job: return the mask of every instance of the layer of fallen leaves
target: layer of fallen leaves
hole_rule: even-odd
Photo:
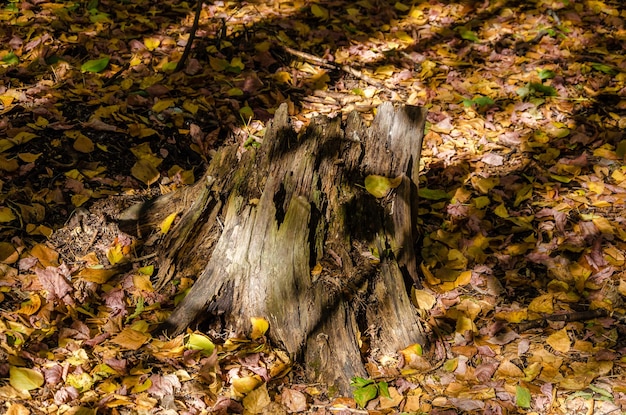
[[[413,291],[413,301],[436,335],[428,359],[414,346],[366,365],[374,382],[356,381],[368,391],[355,395],[369,412],[486,413],[606,413],[626,410],[624,299],[626,292],[626,168],[625,11],[620,1],[459,2],[362,0],[355,2],[274,1],[270,2],[215,1],[203,6],[195,49],[182,72],[173,72],[188,38],[193,16],[188,2],[47,1],[11,1],[0,7],[0,282],[0,398],[7,413],[172,413],[243,412],[359,412],[351,396],[326,401],[323,386],[298,384],[297,371],[285,377],[290,361],[264,343],[262,319],[252,323],[249,335],[226,338],[191,332],[173,339],[155,338],[151,333],[193,282],[182,278],[168,293],[155,293],[150,280],[156,261],[135,256],[135,241],[84,209],[112,195],[154,195],[195,181],[218,144],[239,143],[242,152],[262,141],[264,125],[280,102],[288,102],[295,125],[305,125],[315,114],[344,115],[356,109],[368,116],[385,100],[429,107],[428,130],[424,147],[420,240],[424,289]],[[333,66],[291,55],[285,47],[316,55]],[[45,241],[64,224],[64,248]],[[91,242],[77,247],[71,240],[87,233]]]

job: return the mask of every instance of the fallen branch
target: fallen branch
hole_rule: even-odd
[[[286,46],[282,46],[287,53],[323,67],[330,69],[343,71],[362,80],[367,83],[375,87],[382,89],[388,89],[380,82],[364,74],[360,71],[348,65],[342,65],[331,62],[327,60],[311,54],[293,49]]]

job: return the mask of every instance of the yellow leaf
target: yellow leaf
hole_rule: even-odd
[[[524,376],[524,374],[520,368],[508,360],[501,363],[496,372],[494,376],[497,379],[516,378],[520,378]]]
[[[134,275],[133,278],[133,285],[138,289],[147,292],[153,292],[154,290],[152,283],[151,283],[149,275],[140,274],[138,275]]]
[[[42,304],[42,301],[40,296],[36,294],[31,294],[30,299],[22,303],[20,308],[16,313],[23,314],[30,316],[34,314],[38,311]]]
[[[145,159],[140,159],[135,163],[131,169],[132,176],[146,184],[150,185],[154,183],[159,179],[160,175],[159,171],[154,167],[152,163]]]
[[[179,213],[175,212],[169,215],[161,222],[160,226],[161,232],[162,234],[166,234],[168,233],[173,222],[178,214]]]
[[[31,153],[19,153],[18,156],[23,162],[30,163],[35,161],[40,157],[42,153],[35,154]]]
[[[499,204],[494,211],[494,213],[498,216],[502,218],[508,218],[509,216],[508,210],[506,208],[504,204]]]
[[[420,270],[424,276],[427,283],[431,286],[437,285],[441,283],[441,280],[434,276],[429,267],[423,262],[421,262],[420,266]]]
[[[553,349],[562,353],[568,353],[571,347],[571,342],[567,330],[564,328],[552,334],[548,337],[546,341]]]
[[[137,350],[152,337],[149,334],[136,330],[129,328],[125,328],[112,339],[110,340],[114,343],[126,349],[133,350]]]
[[[19,258],[19,254],[15,248],[11,243],[7,242],[0,242],[0,263],[7,264],[12,264],[16,262]]]
[[[154,272],[154,265],[147,265],[149,266],[145,266],[138,269],[138,273],[139,272],[144,275],[148,276],[152,276]]]
[[[59,254],[54,250],[42,244],[37,244],[31,249],[30,253],[39,260],[43,267],[52,266],[58,266],[58,260]]]
[[[604,192],[605,187],[604,183],[600,182],[588,182],[587,184],[590,192],[600,195]]]
[[[161,41],[157,38],[151,37],[147,38],[144,38],[144,44],[149,51],[151,51],[155,49],[160,46]]]
[[[524,373],[525,375],[524,380],[528,382],[532,381],[538,376],[541,371],[543,367],[543,365],[539,362],[535,362],[533,363],[532,363],[524,369]]]
[[[263,382],[258,375],[249,376],[240,378],[236,378],[232,380],[232,386],[235,392],[239,394],[243,395],[247,394],[259,386]]]
[[[78,194],[72,195],[71,200],[72,204],[76,207],[80,207],[90,199],[90,195],[87,193],[80,193],[82,194]]]
[[[527,309],[519,309],[521,310],[505,311],[499,312],[495,314],[495,318],[499,320],[505,320],[510,323],[519,323],[528,319]]]
[[[77,151],[83,153],[89,153],[94,152],[95,146],[92,140],[88,137],[82,134],[80,134],[76,139],[73,144],[73,148]]]
[[[390,190],[399,186],[402,180],[402,176],[399,176],[393,179],[390,179],[386,177],[377,175],[370,175],[365,178],[365,189],[376,198],[383,198],[388,194]]]
[[[29,141],[38,136],[36,134],[24,131],[22,131],[12,138],[12,141],[16,144],[23,144]]]
[[[259,317],[251,317],[252,331],[249,337],[254,340],[259,338],[263,336],[267,331],[269,327],[269,322],[265,318]]]
[[[376,68],[375,73],[379,75],[382,75],[388,77],[392,76],[395,71],[396,73],[397,69],[392,65],[384,65]]]
[[[455,330],[458,334],[463,334],[467,331],[472,332],[476,332],[477,328],[473,321],[467,316],[461,313],[457,318]]]
[[[553,294],[543,294],[538,297],[534,298],[531,302],[528,307],[528,311],[539,313],[553,313],[554,310],[553,305]]]
[[[417,343],[415,343],[399,351],[403,356],[404,359],[407,363],[412,361],[415,357],[418,357],[423,355],[423,349],[421,345]]]
[[[192,350],[201,350],[204,354],[208,355],[212,354],[215,348],[215,344],[205,335],[197,332],[190,334],[187,340],[186,347]]]
[[[471,183],[474,188],[481,193],[486,194],[493,188],[500,183],[500,179],[497,177],[481,178],[474,176],[471,179]]]
[[[120,244],[116,244],[108,250],[106,254],[108,260],[111,265],[115,265],[125,260],[125,256],[123,252],[123,248]]]
[[[489,197],[485,196],[481,196],[473,199],[473,202],[475,206],[477,209],[481,209],[489,205],[490,204],[490,200]]]
[[[9,406],[5,415],[29,415],[31,414],[30,410],[26,408],[26,407],[19,403],[8,403]]]
[[[0,223],[5,223],[10,222],[16,219],[17,219],[12,210],[8,207],[1,207],[0,210]]]
[[[28,391],[39,388],[44,382],[44,378],[42,374],[32,369],[10,366],[9,369],[9,382],[12,387],[20,391]]]
[[[322,265],[318,263],[316,263],[316,264],[311,271],[311,276],[316,277],[322,274],[323,269]]]
[[[311,11],[314,16],[321,19],[325,20],[329,18],[329,14],[328,10],[321,6],[317,4],[312,4],[311,7]]]
[[[175,101],[176,100],[170,99],[166,99],[168,100],[160,100],[158,101],[152,106],[152,110],[157,113],[159,113],[163,111],[173,105],[174,105]]]
[[[614,227],[611,224],[607,218],[603,217],[596,217],[592,219],[593,224],[597,227],[600,232],[604,234],[613,235],[615,231]]]
[[[436,298],[430,293],[424,290],[420,290],[412,289],[412,298],[414,305],[418,307],[418,309],[425,310],[430,310],[436,303]]]
[[[110,278],[118,273],[118,271],[114,269],[109,269],[93,267],[93,268],[88,267],[83,269],[78,273],[78,277],[83,279],[83,280],[99,284],[103,284],[107,282]]]

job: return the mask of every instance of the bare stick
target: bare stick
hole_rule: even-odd
[[[175,69],[176,72],[182,70],[189,55],[191,51],[192,46],[199,23],[199,19],[201,12],[203,0],[197,0],[196,8],[195,12],[194,21],[190,32],[188,41],[186,45],[182,56],[180,60],[179,60]]]

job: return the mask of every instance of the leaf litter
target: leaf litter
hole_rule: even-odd
[[[182,72],[175,72],[194,14],[187,2],[44,2],[9,2],[0,9],[4,28],[0,50],[0,329],[0,398],[7,413],[260,413],[264,411],[330,413],[612,413],[626,410],[624,299],[626,295],[626,187],[625,10],[620,1],[462,2],[364,0],[357,2],[215,2],[203,5],[195,47]],[[396,356],[371,356],[366,365],[371,379],[355,379],[354,397],[331,397],[322,385],[306,385],[286,355],[265,343],[266,320],[251,321],[248,338],[212,330],[208,334],[193,331],[170,340],[150,334],[194,281],[184,277],[167,293],[156,292],[150,279],[158,263],[150,255],[138,256],[138,241],[115,226],[109,216],[142,200],[194,182],[218,145],[238,142],[242,152],[262,141],[264,125],[281,102],[288,102],[294,124],[302,127],[317,114],[344,116],[355,110],[371,118],[378,104],[386,100],[429,107],[420,190],[420,271],[425,287],[412,292],[413,303],[432,329],[430,346],[409,345]],[[156,244],[176,219],[177,212],[165,212]],[[393,188],[392,178],[381,178],[374,193],[383,196]]]

